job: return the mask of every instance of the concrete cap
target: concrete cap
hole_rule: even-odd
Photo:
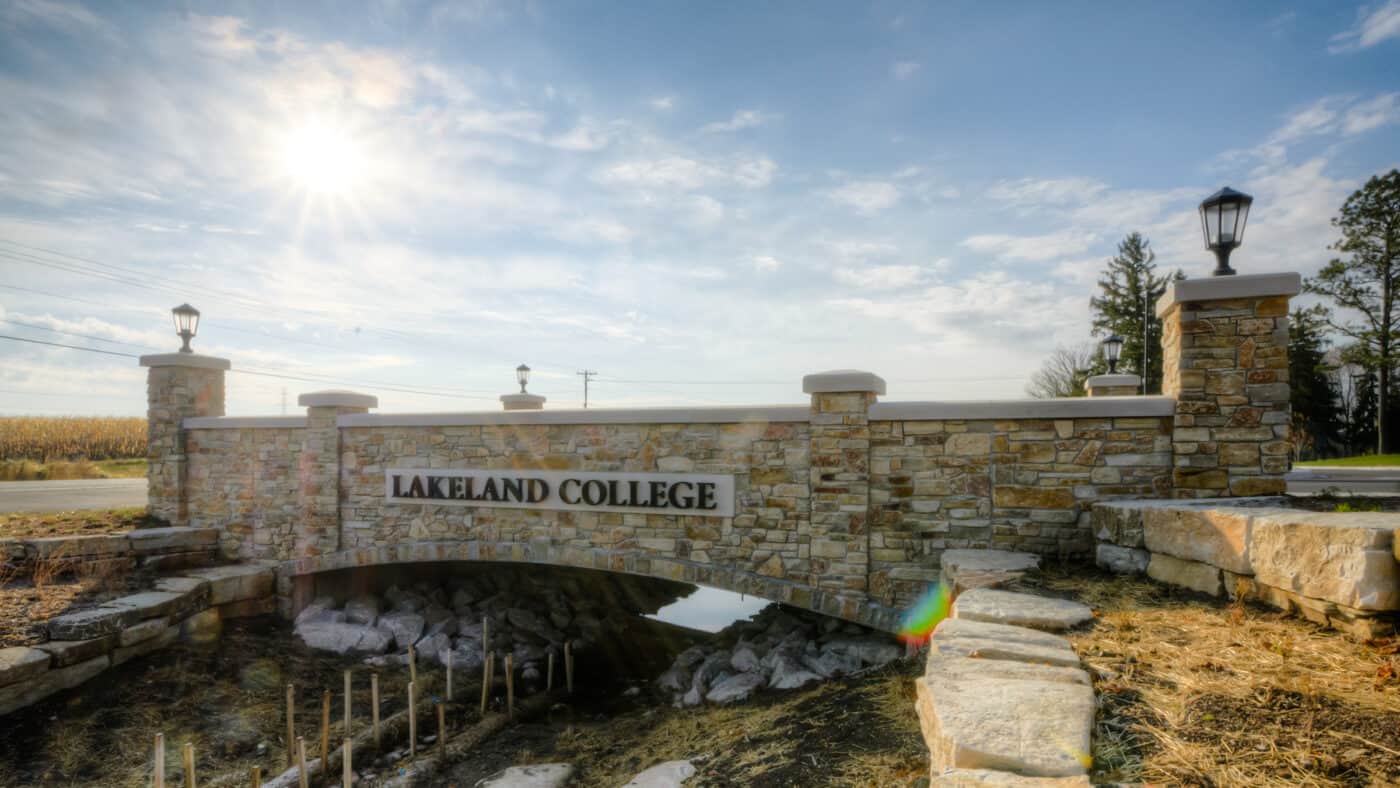
[[[306,393],[298,395],[298,405],[306,407],[329,407],[378,408],[378,402],[377,397],[346,390],[325,390]]]
[[[546,396],[526,393],[502,394],[499,399],[503,404],[505,410],[541,410],[546,400]]]
[[[1175,304],[1187,302],[1213,301],[1246,298],[1297,295],[1301,290],[1301,275],[1295,272],[1226,276],[1183,280],[1171,282],[1156,304],[1156,315],[1162,318]]]
[[[832,370],[803,376],[803,393],[870,392],[880,395],[886,394],[886,384],[884,379],[873,373],[856,370]]]
[[[219,370],[229,370],[231,365],[229,360],[216,357],[191,353],[177,353],[145,355],[139,357],[139,365],[145,367],[184,367]]]
[[[1086,389],[1109,387],[1137,387],[1141,385],[1141,377],[1135,374],[1104,374],[1089,377],[1086,381]]]

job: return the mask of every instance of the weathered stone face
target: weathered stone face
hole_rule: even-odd
[[[1400,610],[1400,565],[1394,558],[1394,515],[1358,513],[1268,512],[1255,517],[1250,531],[1250,549],[1253,571],[1258,582],[1308,597],[1362,610]]]

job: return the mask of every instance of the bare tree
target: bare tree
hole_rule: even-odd
[[[1058,346],[1038,371],[1033,374],[1026,388],[1027,395],[1037,398],[1085,397],[1085,383],[1095,362],[1098,351],[1097,346],[1091,343],[1077,346]]]

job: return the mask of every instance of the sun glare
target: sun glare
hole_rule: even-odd
[[[347,130],[343,127],[317,120],[307,122],[291,130],[281,142],[280,163],[285,175],[307,192],[325,195],[348,196],[355,188],[360,178],[364,165],[361,154]]]

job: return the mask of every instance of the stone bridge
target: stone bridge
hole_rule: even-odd
[[[541,408],[544,398],[510,394],[505,411],[422,414],[373,413],[375,397],[338,391],[303,394],[304,417],[245,418],[224,416],[225,359],[186,353],[148,356],[150,511],[173,524],[216,527],[226,558],[279,560],[282,611],[291,615],[310,598],[317,574],[342,569],[422,562],[499,561],[588,568],[684,581],[762,597],[891,630],[898,611],[938,578],[940,553],[949,548],[1013,548],[1061,558],[1087,558],[1095,543],[1088,512],[1094,502],[1112,499],[1254,495],[1283,491],[1288,454],[1287,308],[1300,283],[1296,273],[1177,281],[1157,305],[1164,320],[1164,396],[1120,396],[1131,375],[1090,380],[1090,398],[960,402],[881,402],[886,383],[869,372],[839,371],[808,375],[802,381],[809,405],[695,408],[554,410]]]

